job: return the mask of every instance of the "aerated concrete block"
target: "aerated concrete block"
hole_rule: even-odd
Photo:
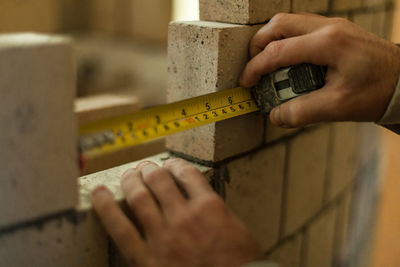
[[[77,129],[73,107],[73,102],[75,94],[75,76],[74,63],[71,40],[61,37],[50,37],[45,35],[27,34],[0,35],[0,95],[2,102],[0,109],[0,183],[0,229],[7,226],[70,209],[77,205],[77,187],[78,167],[77,142]]]
[[[289,151],[287,181],[287,189],[286,209],[284,225],[284,234],[285,236],[293,233],[300,228],[318,212],[322,206],[324,190],[327,161],[330,132],[328,126],[321,127],[304,133],[294,138],[289,144]]]
[[[169,33],[169,62],[168,66],[169,78],[167,96],[169,103],[238,86],[238,80],[248,60],[248,45],[253,35],[261,26],[247,26],[212,22],[197,21],[193,22],[174,22],[170,24]],[[173,151],[179,152],[192,157],[207,161],[219,161],[255,148],[262,144],[263,140],[264,117],[259,115],[252,114],[208,125],[175,135],[167,138],[167,148]]]
[[[81,267],[88,267],[92,266],[101,267],[108,267],[108,237],[93,211],[88,210],[84,211],[74,211],[43,220],[24,225],[15,229],[7,230],[0,232],[0,266],[53,266],[68,267],[72,266]]]
[[[231,162],[227,166],[228,179],[225,187],[226,203],[245,223],[260,244],[264,251],[268,250],[278,241],[280,226],[283,184],[284,176],[286,144],[278,144],[255,153]]]
[[[221,0],[217,1],[213,0],[200,0],[200,19],[208,21],[216,21],[241,24],[253,24],[262,23],[273,17],[276,13],[283,12],[289,12],[291,7],[291,0]]]

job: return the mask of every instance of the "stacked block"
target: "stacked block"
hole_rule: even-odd
[[[248,45],[251,37],[261,26],[251,26],[199,21],[200,22],[172,22],[169,28],[168,62],[168,70],[169,78],[167,94],[168,101],[172,102],[225,89],[236,87],[242,71],[248,59]],[[209,162],[216,162],[253,149],[262,144],[263,140],[263,125],[264,117],[253,114],[205,126],[172,136],[167,138],[167,146],[170,150],[194,157]]]
[[[27,34],[7,34],[0,37],[0,93],[3,103],[0,108],[0,127],[5,130],[0,133],[0,186],[1,190],[0,199],[0,228],[24,222],[42,216],[46,216],[73,208],[77,202],[77,196],[76,179],[78,175],[76,142],[77,132],[75,117],[73,111],[73,101],[75,94],[75,77],[71,41],[62,37],[50,37],[45,35]],[[63,189],[62,194],[56,190],[61,184]]]
[[[73,107],[73,101],[75,94],[75,73],[71,40],[62,37],[32,34],[8,34],[0,36],[0,93],[3,103],[0,108],[0,126],[3,130],[0,135],[0,193],[0,257],[5,266],[22,266],[24,262],[39,266],[51,265],[58,261],[65,267],[74,256],[75,250],[70,238],[73,228],[62,224],[60,220],[47,220],[42,218],[56,218],[74,209],[78,202],[77,186],[78,168],[76,143],[77,137],[77,130]],[[45,231],[44,237],[40,233],[41,228],[33,227],[35,220],[52,222],[39,224]]]

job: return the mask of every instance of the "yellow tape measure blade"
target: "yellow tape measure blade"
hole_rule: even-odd
[[[87,158],[96,157],[142,143],[162,137],[211,123],[220,121],[253,112],[259,110],[248,89],[238,87],[231,89],[225,90],[177,102],[143,110],[135,113],[97,122],[84,126],[80,130],[80,149],[82,154]]]

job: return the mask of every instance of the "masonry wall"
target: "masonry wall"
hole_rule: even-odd
[[[288,131],[276,128],[263,116],[254,114],[192,130],[169,138],[168,146],[172,153],[201,164],[195,165],[205,174],[214,188],[232,209],[247,225],[265,252],[265,259],[278,262],[283,266],[367,266],[371,231],[374,222],[375,202],[381,170],[380,128],[371,124],[339,123],[316,125],[308,128]],[[60,75],[50,81],[43,74],[30,77],[28,71],[20,82],[29,83],[33,78],[42,79],[48,93],[71,97],[67,102],[66,97],[59,97],[65,105],[45,106],[38,94],[28,99],[33,107],[45,107],[71,116],[63,126],[52,128],[55,132],[40,132],[40,136],[55,134],[70,145],[61,154],[46,153],[47,161],[33,163],[41,170],[52,170],[39,176],[45,184],[35,191],[28,185],[36,182],[29,179],[36,171],[31,168],[25,169],[27,179],[16,177],[8,158],[2,160],[4,170],[10,170],[8,177],[1,174],[0,181],[14,190],[13,196],[24,196],[25,191],[16,191],[21,186],[30,193],[36,193],[33,199],[43,204],[33,209],[22,202],[3,204],[1,208],[18,216],[11,221],[3,221],[0,225],[0,266],[126,266],[100,225],[90,205],[89,193],[97,184],[106,184],[113,192],[117,200],[123,201],[119,183],[120,175],[128,168],[137,165],[133,163],[80,178],[76,183],[77,164],[74,146],[76,126],[72,120],[72,96],[74,76]],[[312,11],[327,15],[345,17],[386,38],[390,29],[392,6],[391,2],[375,1],[300,1],[221,0],[208,4],[206,0],[200,0],[201,18],[208,21],[171,23],[169,30],[169,69],[170,81],[168,91],[169,100],[173,101],[236,86],[239,75],[246,63],[247,45],[253,33],[277,11]],[[59,62],[72,62],[63,49],[46,43],[40,53],[54,53],[61,58],[44,56],[41,63],[48,68],[66,74],[72,71]],[[31,112],[21,109],[5,109],[3,114],[16,115],[19,122],[23,122]],[[10,140],[8,150],[15,152],[17,161],[27,147],[17,145]],[[66,199],[55,202],[40,193],[44,191],[58,192],[57,197]],[[29,48],[23,58],[29,62],[36,62],[33,58],[41,56]],[[260,13],[256,5],[273,3],[272,12]],[[219,12],[217,2],[234,8],[231,13]],[[24,139],[38,142],[34,131],[25,131]],[[9,96],[10,87],[0,83],[0,96]],[[68,88],[53,86],[58,77],[64,77],[63,84],[70,84]],[[160,163],[172,155],[163,154],[149,159]],[[0,62],[15,61],[0,50]],[[54,156],[66,157],[58,160],[70,163],[54,170],[59,164]],[[36,214],[27,214],[24,209],[31,208]],[[29,166],[30,160],[19,161],[24,166]],[[32,70],[40,72],[40,67],[31,66]],[[40,141],[52,146],[50,139]],[[79,201],[75,196],[79,187]],[[21,66],[30,67],[21,60]],[[15,77],[20,73],[15,71],[11,77]],[[52,68],[63,65],[66,69]]]
[[[252,115],[218,123],[196,129],[167,138],[167,147],[179,156],[214,167],[213,185],[225,200],[228,206],[245,222],[264,250],[266,259],[278,262],[283,266],[367,266],[369,255],[379,183],[381,175],[381,163],[380,128],[371,124],[341,123],[323,124],[296,130],[284,130],[274,127],[266,117]],[[347,1],[335,0],[313,1],[297,0],[287,1],[227,0],[218,1],[200,0],[200,21],[171,23],[169,30],[169,72],[168,101],[175,101],[236,86],[239,76],[247,61],[243,56],[253,33],[276,12],[311,12],[347,18],[379,36],[386,38],[390,37],[394,4],[389,1]]]

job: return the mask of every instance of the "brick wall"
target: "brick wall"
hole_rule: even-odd
[[[265,117],[254,115],[221,122],[196,129],[167,138],[167,148],[186,159],[193,159],[215,169],[213,180],[214,187],[224,198],[227,204],[245,222],[264,250],[267,259],[281,263],[283,267],[310,266],[365,266],[369,259],[371,233],[373,228],[376,202],[381,174],[381,163],[380,128],[371,124],[342,123],[324,124],[297,130],[284,130],[274,127]],[[277,12],[316,12],[324,15],[345,17],[374,33],[385,38],[390,38],[394,3],[388,1],[334,0],[314,1],[310,0],[276,1],[244,0],[224,0],[220,1],[200,0],[200,21],[170,23],[169,32],[169,70],[168,101],[175,101],[236,86],[240,73],[247,61],[243,56],[252,35],[264,22]]]
[[[370,249],[370,234],[374,224],[375,205],[381,171],[380,128],[371,124],[339,123],[317,125],[303,129],[289,131],[276,128],[261,115],[248,115],[189,131],[169,138],[168,145],[171,151],[180,156],[201,163],[197,165],[236,214],[243,219],[264,250],[266,259],[279,262],[283,266],[366,266]],[[0,79],[0,93],[2,97],[9,97],[11,83],[23,93],[36,91],[27,89],[27,85],[42,82],[44,86],[37,89],[48,91],[25,98],[27,106],[11,98],[4,107],[4,116],[17,116],[20,127],[15,127],[30,143],[17,145],[11,137],[1,133],[10,155],[0,161],[7,173],[1,176],[1,214],[12,214],[0,219],[0,266],[125,266],[123,262],[96,219],[91,208],[88,194],[97,184],[106,184],[114,193],[118,200],[122,201],[119,179],[124,170],[137,164],[133,163],[84,177],[79,178],[80,200],[76,200],[76,156],[73,150],[76,130],[71,116],[63,120],[63,127],[35,128],[24,131],[31,114],[29,106],[40,111],[44,106],[48,112],[42,114],[72,114],[72,100],[73,75],[62,75],[73,72],[66,67],[71,60],[65,50],[53,43],[44,45],[43,49],[24,47],[12,54],[0,50],[0,73],[7,73],[7,77]],[[299,1],[224,0],[212,2],[200,0],[201,17],[204,21],[171,23],[169,30],[169,69],[170,81],[168,91],[169,100],[173,101],[236,86],[239,75],[247,60],[246,53],[249,40],[260,25],[248,25],[244,23],[261,23],[278,11],[311,11],[346,17],[382,36],[387,36],[390,28],[392,4],[381,1]],[[61,140],[70,146],[42,155],[30,155],[30,159],[26,159],[27,151],[37,151],[28,144],[47,144],[52,148],[54,140]],[[10,71],[8,62],[15,63],[17,58],[21,67],[30,68],[19,77],[20,71]],[[71,105],[48,105],[40,95],[47,95]],[[40,72],[44,67],[60,74],[49,78]],[[259,12],[258,5],[268,5],[272,2],[271,12]],[[163,154],[150,159],[160,163],[171,155]],[[216,3],[232,7],[231,12],[221,11]],[[34,58],[43,58],[40,68],[26,63],[37,62]],[[42,140],[37,137],[55,135],[59,138]],[[11,127],[7,120],[0,120],[5,129]],[[52,85],[68,84],[68,88]],[[26,201],[25,196],[32,196],[31,201]],[[10,162],[21,164],[14,168]],[[59,166],[61,161],[70,164]],[[13,170],[25,170],[22,174]],[[34,159],[47,158],[39,162]]]

